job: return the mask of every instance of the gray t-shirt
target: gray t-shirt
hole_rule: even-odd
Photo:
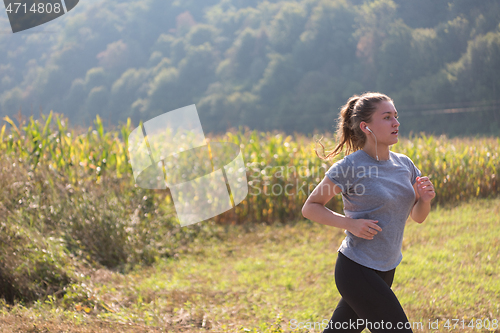
[[[421,172],[407,155],[391,152],[388,161],[378,161],[362,150],[358,150],[333,164],[326,173],[326,176],[342,189],[342,194],[345,216],[356,219],[367,219],[378,220],[378,225],[383,229],[371,240],[360,238],[345,230],[346,236],[338,250],[352,260],[364,266],[381,271],[388,271],[394,269],[403,260],[401,252],[404,228],[407,219],[415,202],[415,193],[413,187],[417,176],[421,176]]]

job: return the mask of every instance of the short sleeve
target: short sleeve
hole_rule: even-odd
[[[420,170],[415,166],[412,160],[408,157],[407,160],[408,160],[410,175],[411,173],[411,184],[414,185],[416,181],[416,178],[421,176],[422,175]]]
[[[332,165],[326,173],[325,176],[329,178],[333,182],[341,189],[343,194],[349,193],[350,189],[353,185],[354,181],[354,167],[351,161],[345,157],[343,159],[338,161]]]

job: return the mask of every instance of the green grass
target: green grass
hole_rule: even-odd
[[[461,205],[450,210],[436,209],[423,225],[409,225],[403,245],[405,258],[396,278],[397,287],[396,292],[401,295],[401,299],[417,317],[435,317],[462,318],[462,316],[480,318],[485,317],[500,318],[500,284],[498,264],[500,257],[500,232],[497,225],[500,214],[499,200],[478,200],[473,203]],[[417,291],[413,294],[412,289]]]
[[[341,230],[308,221],[300,221],[287,224],[265,225],[261,224],[226,227],[211,225],[217,237],[208,239],[196,238],[183,251],[148,268],[138,268],[125,275],[104,269],[89,271],[83,285],[74,286],[74,294],[67,292],[63,299],[48,298],[30,305],[0,306],[0,326],[3,332],[56,332],[60,331],[83,332],[201,332],[290,332],[290,320],[295,319],[301,322],[319,322],[330,317],[340,297],[336,288],[333,275],[337,249],[344,236]],[[500,213],[500,198],[473,200],[453,208],[435,207],[423,224],[408,221],[403,244],[403,261],[397,269],[393,287],[411,322],[419,321],[427,325],[420,332],[432,332],[427,328],[429,321],[439,320],[441,326],[438,331],[449,331],[442,326],[446,319],[465,319],[466,324],[473,319],[500,319],[500,279],[498,265],[500,258],[500,229],[498,225]],[[466,328],[460,331],[482,332],[486,330]],[[85,293],[77,288],[86,288]],[[313,329],[308,332],[321,332]]]

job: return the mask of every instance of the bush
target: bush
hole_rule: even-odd
[[[7,221],[0,222],[0,297],[4,297],[8,302],[13,303],[15,299],[28,302],[53,294],[61,294],[64,287],[70,283],[76,281],[75,268],[75,261],[66,250],[62,239],[51,237],[44,237],[35,229],[18,223],[18,219],[14,215],[7,218]]]

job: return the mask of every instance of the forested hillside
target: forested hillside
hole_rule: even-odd
[[[451,136],[477,134],[500,135],[500,0],[452,0],[446,1],[418,0],[289,0],[285,1],[237,0],[106,0],[88,3],[73,14],[54,21],[50,28],[61,32],[54,34],[0,34],[0,115],[13,115],[21,107],[24,114],[54,111],[67,115],[72,123],[89,126],[97,113],[109,124],[118,124],[131,117],[134,124],[183,106],[196,103],[205,132],[220,132],[232,127],[245,126],[260,130],[277,129],[292,132],[333,131],[339,107],[353,94],[368,91],[382,91],[394,99],[400,115],[402,133],[425,131],[429,133],[446,133]]]

